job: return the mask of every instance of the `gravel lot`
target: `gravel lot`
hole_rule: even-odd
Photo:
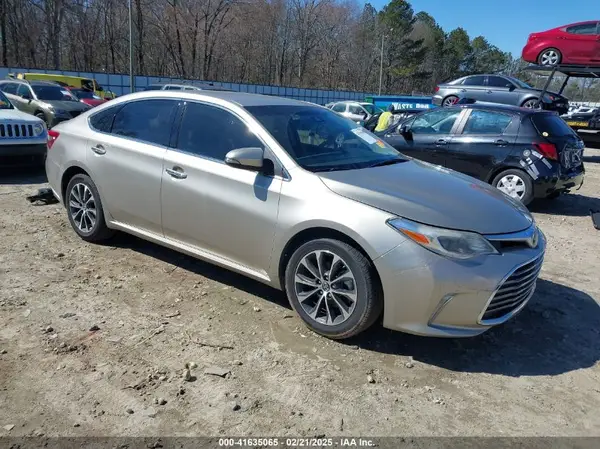
[[[282,294],[232,273],[123,234],[106,246],[84,244],[71,229],[60,205],[33,206],[24,198],[44,185],[43,173],[2,173],[0,183],[0,436],[47,435],[118,436],[251,435],[331,436],[348,435],[420,435],[551,436],[600,435],[600,244],[600,232],[593,228],[588,209],[600,209],[600,149],[586,149],[586,180],[582,190],[556,200],[535,204],[532,209],[549,242],[545,265],[533,300],[516,319],[477,338],[464,340],[427,339],[391,332],[378,327],[351,342],[333,342],[310,333],[291,310]],[[194,362],[190,382],[183,379],[185,363]]]

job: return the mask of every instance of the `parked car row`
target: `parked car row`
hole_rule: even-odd
[[[325,108],[289,99],[232,92],[190,91],[133,93],[97,107],[50,129],[46,173],[54,194],[65,206],[71,227],[83,240],[95,242],[110,238],[116,230],[124,231],[233,270],[284,291],[294,309],[311,329],[330,338],[347,338],[366,330],[382,315],[384,327],[416,334],[446,337],[475,336],[513,317],[526,306],[534,291],[547,243],[527,209],[512,196],[472,177],[404,155],[385,140],[397,145],[391,131],[380,137]],[[524,170],[541,169],[539,163],[562,167],[571,153],[572,134],[564,135],[551,114],[508,107],[501,113],[469,105],[427,111],[401,122],[402,150],[426,140],[433,152],[442,137],[449,145],[471,138],[486,140],[495,154],[507,153]],[[503,174],[506,190],[518,188],[514,172]],[[481,167],[494,156],[473,157],[471,164]]]
[[[17,79],[10,79],[6,80],[0,80],[0,89],[6,96],[19,110],[33,115],[39,118],[45,122],[47,127],[51,128],[60,122],[68,120],[90,109],[91,106],[82,102],[67,89],[53,82],[41,81],[29,81]]]

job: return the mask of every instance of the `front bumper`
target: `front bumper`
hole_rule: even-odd
[[[502,316],[493,320],[481,319],[492,297],[509,275],[523,265],[543,258],[546,245],[545,238],[541,232],[537,247],[531,248],[525,246],[506,251],[500,255],[482,256],[472,260],[463,261],[447,259],[431,252],[410,241],[405,242],[374,261],[383,286],[384,298],[384,314],[383,325],[387,328],[419,335],[442,337],[469,337],[477,335],[496,325],[504,322],[519,312],[529,300],[532,295],[527,295],[514,309],[510,309]]]
[[[47,150],[46,142],[42,143],[24,144],[4,144],[0,145],[0,166],[12,166],[31,165],[32,162],[40,162],[44,160]]]

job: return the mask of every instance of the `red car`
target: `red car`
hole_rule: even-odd
[[[79,101],[88,105],[92,107],[98,106],[108,101],[97,96],[93,92],[78,88],[68,87],[68,89],[72,95],[76,97]]]
[[[600,21],[586,21],[563,26],[542,32],[530,34],[527,43],[523,49],[522,58],[528,62],[546,66],[564,64],[600,66]]]

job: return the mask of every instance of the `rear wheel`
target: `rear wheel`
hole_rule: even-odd
[[[451,95],[443,99],[442,106],[446,107],[451,106],[455,104],[459,101],[459,98],[457,96]]]
[[[548,48],[541,52],[538,58],[538,64],[544,66],[551,66],[560,64],[562,60],[562,55],[560,51],[555,48]]]
[[[98,191],[95,185],[89,176],[82,174],[77,174],[70,180],[66,189],[64,201],[67,211],[69,221],[75,232],[84,240],[90,242],[96,242],[108,239],[114,234],[114,231],[108,228],[105,221],[103,209]]]
[[[508,169],[498,174],[492,182],[492,185],[504,193],[512,197],[521,201],[525,205],[530,204],[533,199],[533,182],[530,176],[521,170],[515,169]]]
[[[356,335],[370,327],[381,314],[383,303],[377,281],[373,274],[373,268],[369,260],[360,252],[353,247],[341,241],[330,239],[317,239],[304,244],[293,253],[287,265],[285,275],[286,291],[291,304],[310,329],[321,335],[334,339],[343,339]]]

